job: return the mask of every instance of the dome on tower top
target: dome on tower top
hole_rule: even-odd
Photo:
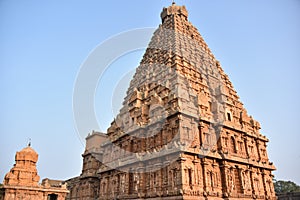
[[[24,148],[20,151],[16,153],[16,155],[15,160],[18,161],[31,161],[35,163],[36,163],[38,159],[38,155],[37,153],[32,147],[28,146]]]
[[[22,152],[33,153],[37,154],[35,150],[31,147],[29,146],[28,146],[24,148],[19,152]]]
[[[161,13],[161,18],[163,22],[164,20],[167,16],[174,15],[181,15],[185,17],[187,20],[188,15],[188,11],[187,11],[185,6],[180,6],[175,4],[175,2],[173,2],[172,5],[166,8],[163,8],[163,11]]]

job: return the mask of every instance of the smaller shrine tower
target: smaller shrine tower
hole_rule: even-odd
[[[6,175],[3,182],[3,186],[0,187],[0,200],[22,199],[39,200],[64,200],[68,192],[66,185],[61,183],[61,181],[52,180],[48,179],[44,179],[41,184],[39,183],[40,177],[37,171],[36,164],[38,159],[38,155],[34,149],[30,147],[30,143],[29,145],[20,151],[16,153],[14,166],[11,169]]]

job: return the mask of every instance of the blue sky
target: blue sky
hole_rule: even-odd
[[[84,149],[75,127],[72,108],[72,98],[75,80],[81,65],[93,49],[108,38],[121,32],[137,28],[158,27],[162,8],[170,5],[171,1],[154,0],[150,1],[137,0],[123,1],[112,0],[108,1],[86,1],[72,0],[60,1],[56,0],[46,1],[29,0],[25,1],[4,0],[0,2],[0,90],[1,94],[0,105],[0,150],[0,177],[1,181],[13,164],[15,152],[26,146],[29,137],[33,147],[39,154],[38,168],[40,176],[59,179],[66,179],[80,174],[82,163],[81,155]],[[275,178],[295,181],[300,185],[300,157],[299,132],[300,66],[299,58],[300,52],[300,2],[296,0],[257,0],[249,1],[231,0],[221,1],[213,0],[207,1],[177,0],[177,4],[186,6],[189,12],[189,19],[199,31],[231,80],[249,114],[261,123],[262,128],[261,133],[269,137],[268,152],[270,159],[276,166]],[[95,96],[95,104],[97,116],[101,128],[104,132],[112,119],[111,104],[111,92],[117,83],[109,76],[103,78],[107,85],[101,82]],[[144,51],[137,51],[121,57],[112,64],[112,73],[120,77],[137,66]]]

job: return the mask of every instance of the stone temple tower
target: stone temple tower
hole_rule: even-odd
[[[30,142],[29,145],[20,151],[16,153],[15,158],[15,163],[9,172],[5,176],[3,183],[0,187],[0,200],[22,200],[63,200],[66,198],[68,191],[65,184],[62,184],[62,182],[57,180],[52,180],[47,178],[42,180],[42,183],[39,183],[40,177],[37,170],[36,166],[38,159],[38,154],[34,149],[30,147]]]
[[[87,144],[91,144],[91,138],[100,141],[96,149],[87,145],[84,155],[84,168],[81,176],[68,180],[70,192],[69,199],[198,199],[276,199],[272,179],[272,172],[275,168],[268,158],[266,147],[268,139],[259,132],[260,124],[248,115],[232,84],[198,31],[188,20],[188,13],[185,7],[174,4],[164,9],[161,14],[162,23],[155,32],[130,84],[120,112],[105,134],[95,132],[87,138]],[[88,170],[88,166],[97,166],[97,170]],[[81,188],[95,188],[88,192]]]

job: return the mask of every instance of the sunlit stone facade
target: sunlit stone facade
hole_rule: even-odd
[[[44,179],[41,184],[39,182],[40,178],[36,169],[36,165],[38,158],[38,154],[29,146],[16,153],[15,159],[15,163],[11,170],[5,176],[3,184],[0,188],[0,200],[59,200],[63,200],[66,198],[68,191],[65,184],[60,181],[52,180],[48,179]]]
[[[83,155],[83,170],[80,176],[67,181],[70,189],[69,199],[196,199],[276,199],[272,181],[272,172],[275,168],[268,158],[266,147],[268,139],[259,132],[260,124],[247,114],[232,84],[198,31],[188,20],[188,12],[184,6],[179,6],[174,3],[161,12],[162,23],[154,34],[130,84],[122,107],[118,115],[105,134],[94,132],[87,137],[86,151]]]

